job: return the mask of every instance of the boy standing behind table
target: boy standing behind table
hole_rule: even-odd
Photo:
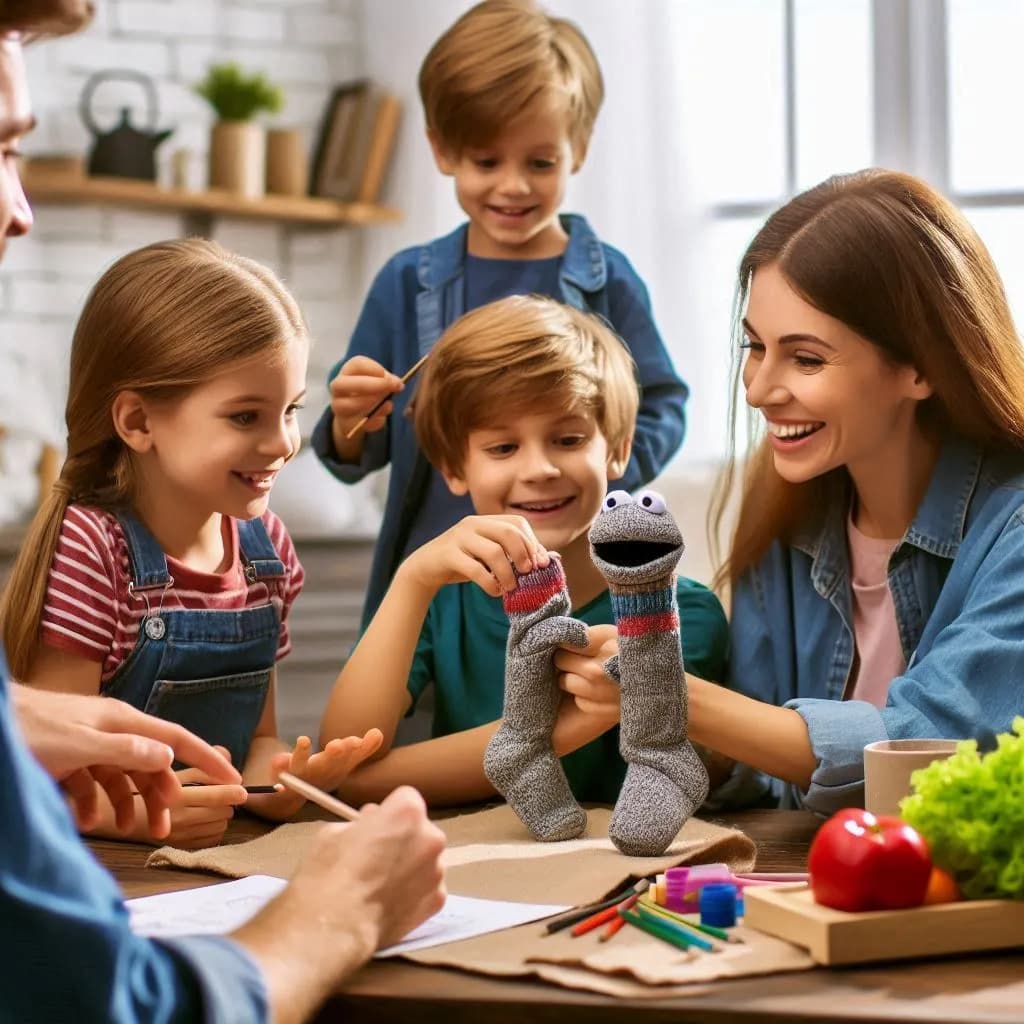
[[[599,240],[583,216],[559,213],[569,176],[581,168],[603,96],[602,75],[593,51],[575,24],[550,16],[530,0],[485,0],[461,16],[436,42],[421,66],[419,82],[429,141],[439,170],[454,179],[458,201],[470,220],[447,236],[397,253],[379,272],[368,295],[345,356],[330,372],[331,402],[313,432],[312,445],[325,466],[344,483],[353,483],[390,463],[391,473],[383,523],[378,537],[363,615],[365,629],[402,559],[473,511],[467,497],[451,494],[438,471],[424,458],[405,412],[411,391],[399,378],[431,349],[444,330],[465,312],[513,294],[543,294],[603,317],[624,341],[637,367],[641,398],[631,456],[621,486],[631,490],[655,478],[682,443],[688,387],[678,377],[655,324],[645,286],[623,254]],[[363,427],[351,433],[368,410],[388,399]]]

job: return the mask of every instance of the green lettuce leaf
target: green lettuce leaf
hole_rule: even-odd
[[[966,898],[1024,898],[1024,717],[1017,716],[1013,723],[1013,734],[1001,734],[997,739],[997,748],[980,757],[974,740],[960,742],[955,755],[915,771],[910,778],[915,792],[900,803],[901,817],[927,839],[934,863],[953,874]]]

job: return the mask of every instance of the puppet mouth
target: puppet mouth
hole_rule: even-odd
[[[625,568],[639,567],[655,561],[677,550],[679,545],[665,542],[634,541],[618,541],[602,542],[594,545],[594,550],[598,557],[607,564]]]

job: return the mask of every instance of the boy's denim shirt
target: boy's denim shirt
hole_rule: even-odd
[[[681,445],[685,426],[684,406],[689,390],[677,375],[651,317],[648,292],[624,255],[600,241],[581,215],[560,216],[569,239],[560,266],[560,301],[602,316],[627,343],[636,365],[643,394],[628,472],[618,486],[631,490],[653,479]],[[385,265],[373,283],[344,359],[363,353],[400,374],[431,349],[447,327],[464,313],[464,271],[468,225],[464,224],[447,236],[400,252]],[[384,519],[378,536],[363,617],[364,627],[380,602],[401,557],[429,477],[429,469],[417,446],[411,419],[403,414],[416,387],[411,386],[394,396],[394,410],[385,428],[367,436],[359,464],[339,463],[333,444],[329,406],[317,424],[311,438],[313,450],[332,474],[345,483],[354,483],[391,462],[391,471]],[[345,359],[331,369],[327,380],[333,380]]]
[[[776,542],[758,565],[742,577],[735,590],[731,623],[733,688],[771,704],[795,709],[805,720],[818,764],[806,793],[741,766],[714,796],[715,805],[748,801],[772,789],[781,802],[829,815],[841,807],[863,805],[863,747],[886,738],[976,738],[982,748],[992,747],[997,733],[1009,730],[1014,715],[1024,712],[1024,593],[1024,455],[986,452],[959,437],[946,438],[924,499],[889,563],[888,577],[907,669],[892,681],[884,709],[861,701],[842,701],[854,661],[849,560],[846,539],[847,503],[837,504],[804,529],[791,546]]]

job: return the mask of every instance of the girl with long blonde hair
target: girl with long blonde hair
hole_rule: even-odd
[[[154,244],[124,256],[105,273],[91,292],[73,337],[67,407],[67,455],[58,480],[33,521],[0,605],[3,641],[13,677],[41,688],[118,697],[150,713],[179,723],[228,751],[246,783],[269,784],[284,767],[330,790],[379,744],[379,733],[340,739],[318,754],[302,736],[292,750],[277,738],[274,694],[275,662],[291,650],[286,618],[304,575],[284,525],[267,507],[275,477],[300,447],[296,412],[304,394],[309,337],[292,296],[267,269],[209,242],[195,239]],[[199,785],[183,789],[185,803],[172,816],[171,843],[196,847],[219,842],[238,797],[238,787]],[[292,793],[280,791],[248,798],[247,807],[272,819],[290,817],[304,802]],[[182,782],[206,783],[200,772],[182,771]],[[110,814],[99,831],[118,829]]]

